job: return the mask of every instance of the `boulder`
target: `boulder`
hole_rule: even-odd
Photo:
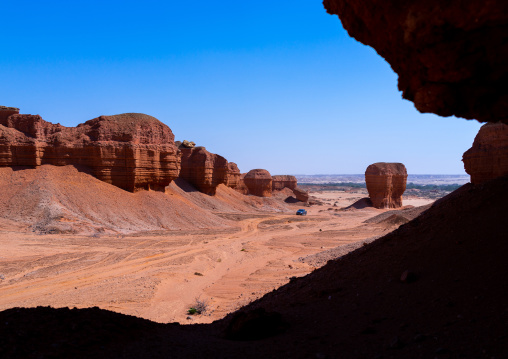
[[[270,174],[267,170],[261,169],[253,169],[246,174],[243,180],[247,188],[248,188],[249,194],[261,197],[272,197],[272,178]]]
[[[85,168],[94,176],[103,181],[132,192],[142,189],[149,189],[161,191],[174,179],[178,177],[180,166],[180,156],[174,142],[174,135],[169,127],[153,117],[142,114],[129,113],[112,116],[101,116],[74,127],[66,127],[48,122],[37,115],[27,115],[13,114],[5,118],[0,118],[0,166],[25,166],[34,167],[46,164],[61,166],[66,165],[73,165]]]
[[[182,146],[186,148],[194,148],[196,146],[195,142],[190,141],[186,140],[182,141],[184,142],[181,142],[180,146]]]
[[[236,189],[239,183],[241,174],[239,169],[236,163],[232,162],[228,162],[228,169],[226,185],[231,188]]]
[[[471,183],[475,184],[479,184],[504,175],[508,175],[508,125],[501,123],[489,123],[482,126],[479,131],[474,140],[472,147],[463,154],[463,159],[465,170],[471,177]]]
[[[293,190],[293,192],[295,196],[298,201],[307,202],[309,201],[309,193],[299,187],[295,187]]]
[[[422,112],[430,112],[443,116],[453,115],[470,119],[477,119],[482,122],[493,122],[502,121],[508,124],[508,89],[505,82],[508,77],[508,43],[507,39],[508,27],[508,0],[470,1],[414,0],[410,1],[378,0],[324,0],[323,4],[329,13],[338,15],[349,35],[366,45],[372,46],[390,65],[399,76],[398,86],[404,98],[414,102],[416,108]]]
[[[220,184],[225,184],[228,180],[228,173],[229,169],[227,160],[222,156],[208,152],[205,147],[195,147],[191,148],[183,147],[179,147],[182,154],[181,161],[181,166],[180,177],[190,183],[199,190],[199,191],[209,195],[215,195],[216,191],[216,187]]]
[[[290,188],[288,189],[294,190],[297,186],[297,180],[295,176],[287,175],[274,175],[276,176],[272,176],[272,190],[275,191],[279,191],[285,188]]]
[[[365,173],[365,179],[370,198],[374,207],[379,208],[398,208],[402,206],[402,195],[406,189],[407,173],[405,166],[401,163],[387,163],[382,162],[378,163],[375,163],[368,166]]]

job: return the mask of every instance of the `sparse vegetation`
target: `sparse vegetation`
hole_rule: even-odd
[[[199,297],[195,299],[195,301],[194,305],[189,308],[187,312],[187,314],[191,315],[200,314],[204,314],[208,309],[208,304],[206,300],[201,300]]]
[[[199,272],[195,272],[194,275],[199,276],[203,276],[203,274]]]

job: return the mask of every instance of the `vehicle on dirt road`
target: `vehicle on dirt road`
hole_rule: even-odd
[[[298,209],[296,213],[296,215],[307,215],[307,211],[304,209]]]

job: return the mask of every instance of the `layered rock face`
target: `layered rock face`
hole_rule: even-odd
[[[244,174],[241,174],[238,180],[237,186],[236,186],[235,190],[242,194],[247,195],[249,194],[249,190],[245,183],[245,179],[246,173],[242,173]]]
[[[208,152],[205,147],[193,147],[191,148],[180,146],[180,150],[182,154],[181,161],[181,166],[180,177],[193,185],[200,191],[213,196],[216,192],[216,187],[220,184],[226,184],[228,181],[228,175],[229,171],[228,162],[224,157]]]
[[[407,173],[405,166],[401,163],[375,163],[368,166],[365,173],[366,184],[369,195],[374,207],[379,208],[397,208],[402,206],[402,195],[406,189]]]
[[[236,163],[232,162],[228,162],[228,169],[226,185],[231,188],[236,189],[238,186],[240,179],[241,174],[239,169]]]
[[[19,114],[19,108],[12,107],[0,106],[0,123],[2,123],[6,121],[9,116],[15,114]]]
[[[245,184],[248,189],[249,194],[261,197],[272,197],[272,178],[270,174],[267,170],[261,169],[253,169],[246,174],[243,180]]]
[[[27,166],[32,167],[48,164],[60,166],[66,165],[88,166],[92,175],[103,181],[132,192],[142,189],[150,189],[162,191],[174,179],[178,177],[180,160],[177,148],[174,144],[174,136],[170,128],[155,118],[147,115],[130,113],[112,116],[101,116],[74,127],[66,127],[45,121],[39,115],[24,115],[14,114],[0,120],[0,166]]]
[[[483,122],[488,121],[494,122],[501,121],[508,123],[508,89],[506,83],[508,73],[508,0],[471,1],[413,0],[404,2],[392,0],[324,0],[323,4],[329,13],[338,15],[349,35],[366,45],[372,46],[381,56],[385,58],[399,77],[398,87],[403,93],[403,97],[414,102],[417,109],[422,112],[430,112],[443,116],[454,115]]]
[[[475,184],[479,184],[504,175],[508,175],[508,125],[501,123],[488,123],[481,127],[475,139],[471,148],[463,154],[463,159],[465,170],[471,177],[471,183]]]
[[[276,176],[272,176],[272,190],[274,191],[279,190],[279,191],[285,188],[290,188],[288,189],[294,190],[297,186],[297,180],[295,176],[287,175],[274,175]]]
[[[309,193],[306,191],[298,187],[297,187],[293,189],[293,193],[294,193],[297,200],[304,202],[308,202],[309,200]]]

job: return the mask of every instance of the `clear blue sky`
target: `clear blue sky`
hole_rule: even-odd
[[[178,140],[191,140],[239,165],[242,173],[254,168],[265,168],[273,174],[343,174],[363,173],[368,165],[375,162],[403,162],[411,174],[463,174],[462,153],[469,148],[480,126],[477,122],[419,114],[410,102],[403,100],[397,89],[397,77],[388,64],[370,48],[360,44],[348,36],[337,17],[328,15],[319,0],[281,1],[154,1],[107,0],[43,1],[7,0],[2,2],[0,65],[0,105],[20,107],[22,113],[40,114],[45,120],[72,126],[98,116],[132,112],[147,113],[169,125]]]

